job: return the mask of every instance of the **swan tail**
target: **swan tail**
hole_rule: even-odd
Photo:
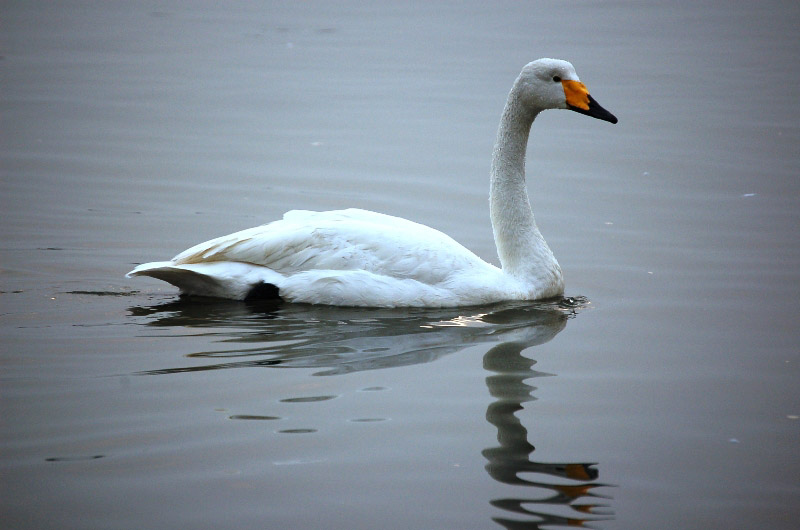
[[[243,263],[209,263],[176,265],[173,261],[146,263],[138,266],[125,275],[129,278],[136,276],[147,276],[167,282],[179,288],[182,294],[239,300],[274,298],[280,298],[280,285],[283,279],[282,275],[264,267]]]

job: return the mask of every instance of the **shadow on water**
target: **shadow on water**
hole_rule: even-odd
[[[539,492],[537,497],[524,496],[493,499],[491,505],[521,519],[494,517],[496,523],[508,529],[534,529],[563,526],[582,526],[613,518],[606,505],[586,500],[605,498],[592,490],[608,485],[597,482],[598,474],[595,462],[541,462],[530,459],[535,448],[528,440],[528,431],[515,415],[525,403],[536,399],[531,393],[537,389],[525,381],[549,375],[532,369],[536,361],[521,355],[526,349],[548,342],[564,329],[569,319],[589,303],[585,298],[565,298],[541,302],[501,304],[485,307],[445,309],[379,309],[345,308],[278,303],[260,304],[204,300],[182,300],[151,306],[129,308],[131,315],[147,318],[145,325],[150,328],[168,327],[172,332],[184,330],[176,336],[216,336],[220,348],[187,354],[190,361],[205,360],[200,364],[143,371],[139,375],[158,375],[222,369],[254,367],[320,369],[314,375],[325,376],[427,363],[476,345],[491,345],[482,362],[489,375],[486,384],[494,401],[487,407],[486,418],[497,430],[498,446],[485,449],[486,471],[499,483],[525,488],[518,491]]]

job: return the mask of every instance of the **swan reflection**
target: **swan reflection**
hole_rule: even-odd
[[[486,416],[488,421],[497,428],[499,446],[485,449],[482,454],[488,461],[486,468],[491,477],[501,483],[532,488],[540,494],[534,498],[504,498],[491,500],[491,505],[514,514],[528,516],[527,521],[497,517],[492,519],[507,529],[532,529],[561,526],[582,526],[586,523],[608,519],[603,509],[606,505],[586,502],[582,499],[601,497],[592,490],[605,485],[597,482],[598,472],[593,463],[580,462],[554,463],[532,461],[529,456],[536,449],[528,440],[528,432],[516,416],[516,412],[523,409],[522,403],[534,400],[532,393],[536,388],[524,381],[550,375],[533,369],[536,361],[523,356],[522,352],[529,344],[517,342],[506,342],[491,348],[484,356],[484,368],[493,374],[486,378],[486,384],[495,401],[488,406]],[[540,477],[536,480],[521,478],[522,472]],[[564,507],[568,508],[566,514],[557,512]]]
[[[498,445],[483,450],[487,472],[497,482],[515,487],[516,496],[493,499],[489,503],[514,518],[494,517],[495,522],[508,529],[578,526],[611,518],[606,505],[593,501],[604,497],[594,489],[607,485],[598,482],[597,464],[586,462],[543,462],[530,459],[535,448],[528,440],[528,431],[515,415],[525,403],[534,400],[532,393],[537,388],[525,382],[549,375],[533,369],[536,361],[521,355],[524,350],[548,342],[560,332],[577,310],[587,304],[585,299],[562,299],[543,302],[499,304],[488,307],[444,309],[385,309],[341,308],[295,304],[247,305],[239,302],[209,301],[203,304],[174,302],[147,307],[130,307],[130,314],[147,318],[146,325],[153,328],[168,327],[172,335],[183,330],[178,336],[212,336],[219,347],[186,355],[195,364],[146,371],[141,374],[162,374],[250,367],[307,368],[318,370],[314,375],[331,375],[427,363],[476,345],[486,344],[488,349],[482,362],[487,373],[486,384],[494,401],[487,407],[486,418],[497,430]]]
[[[439,309],[385,309],[341,308],[295,304],[247,305],[240,302],[212,301],[203,304],[175,302],[146,307],[129,308],[132,315],[148,317],[147,326],[168,327],[173,335],[183,330],[178,336],[214,336],[220,348],[191,353],[186,356],[193,361],[204,359],[206,363],[149,370],[144,374],[161,374],[249,367],[309,368],[322,369],[314,375],[330,375],[427,363],[474,345],[513,341],[532,346],[547,342],[564,328],[568,319],[584,301],[572,299],[561,299],[544,302],[500,304],[488,307]]]

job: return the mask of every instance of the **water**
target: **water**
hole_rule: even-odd
[[[791,2],[425,3],[372,7],[356,4],[50,3],[23,2],[3,7],[0,107],[2,384],[1,516],[8,528],[550,528],[582,523],[598,528],[793,528],[800,513],[798,267],[800,101],[796,100],[799,8]],[[346,309],[219,302],[182,305],[169,285],[122,276],[136,263],[167,258],[197,242],[277,218],[288,208],[324,209],[356,206],[410,218],[443,230],[488,260],[496,262],[486,202],[489,158],[504,97],[522,65],[543,55],[571,60],[597,100],[621,119],[616,127],[566,111],[543,113],[533,126],[528,164],[529,187],[540,227],[563,267],[571,303],[517,304],[443,311]]]

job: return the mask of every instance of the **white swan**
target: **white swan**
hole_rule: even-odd
[[[491,166],[490,213],[501,269],[484,261],[451,238],[434,229],[404,219],[358,209],[323,212],[290,211],[280,220],[208,241],[180,253],[170,261],[148,263],[137,266],[127,276],[151,276],[180,287],[181,293],[233,299],[280,298],[286,301],[333,305],[378,307],[413,306],[435,307],[477,305],[507,300],[531,300],[562,295],[564,287],[561,269],[536,225],[527,194],[524,168],[527,142],[532,122],[540,111],[548,109],[568,109],[614,123],[618,120],[594,101],[568,61],[543,58],[525,65],[512,87],[500,123]]]

